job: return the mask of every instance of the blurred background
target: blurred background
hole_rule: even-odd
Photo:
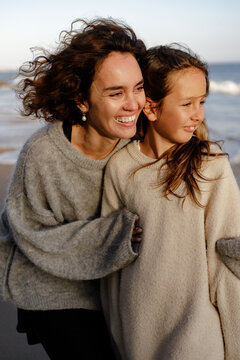
[[[26,119],[20,116],[19,111],[20,103],[16,98],[13,89],[16,84],[15,78],[18,68],[23,62],[32,60],[31,47],[43,47],[49,50],[56,49],[59,34],[63,30],[69,30],[72,21],[78,18],[111,17],[122,20],[131,26],[139,37],[143,39],[147,47],[178,42],[189,47],[209,64],[210,78],[210,94],[206,103],[206,117],[212,140],[224,140],[223,148],[229,155],[235,174],[239,177],[240,159],[240,24],[239,20],[240,4],[239,0],[216,0],[196,2],[185,0],[171,0],[167,1],[159,0],[123,0],[119,1],[101,0],[70,0],[66,1],[44,0],[37,2],[11,0],[1,3],[0,20],[0,168],[0,208],[2,208],[8,182],[20,148],[33,131],[43,125],[43,121]],[[16,334],[16,311],[11,305],[4,303],[0,298],[0,360],[21,359],[48,359],[39,345],[27,346],[25,335]]]

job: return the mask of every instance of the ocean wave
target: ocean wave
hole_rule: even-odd
[[[6,90],[11,89],[11,87],[9,83],[5,81],[0,80],[0,89]]]
[[[15,164],[17,160],[20,150],[20,149],[17,150],[4,152],[0,154],[0,164]]]
[[[233,81],[224,81],[220,82],[214,81],[210,81],[210,92],[217,93],[223,93],[233,95],[240,95],[240,83],[237,83]]]
[[[214,80],[210,81],[210,92],[215,93],[221,93],[233,95],[240,95],[240,83],[235,82],[230,80],[222,81],[212,81]],[[7,81],[5,80],[0,80],[0,89],[14,89],[21,79],[20,75],[16,78],[8,79]]]

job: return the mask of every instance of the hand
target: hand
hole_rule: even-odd
[[[142,240],[142,233],[143,229],[139,226],[139,217],[137,216],[135,220],[135,223],[134,228],[132,234],[131,242],[134,243],[140,243]]]

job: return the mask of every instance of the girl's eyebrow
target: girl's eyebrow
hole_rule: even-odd
[[[110,91],[119,90],[124,88],[124,86],[120,86],[122,85],[118,86],[115,86],[104,88],[103,91]],[[144,81],[143,78],[142,80],[138,82],[135,86],[143,85]]]
[[[184,98],[181,99],[183,100],[195,99],[207,97],[207,93],[204,94],[199,96],[191,96]]]

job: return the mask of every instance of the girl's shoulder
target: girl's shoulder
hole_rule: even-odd
[[[223,175],[227,175],[232,174],[232,171],[229,159],[228,154],[224,153],[222,149],[216,144],[215,145],[214,143],[210,145],[210,154],[209,156],[205,156],[203,157],[202,170],[203,174],[208,177],[222,177]]]
[[[123,179],[129,176],[138,166],[139,168],[138,155],[139,150],[138,143],[136,140],[132,141],[127,145],[115,153],[110,159],[107,164],[106,172],[111,174],[111,176],[116,177]]]
[[[138,140],[132,140],[130,143],[115,154],[114,154],[109,162],[111,164],[123,164],[123,162],[130,165],[131,166],[140,167],[154,162],[157,160],[148,157],[141,152],[140,147],[140,141]]]
[[[138,149],[138,141],[134,140],[116,152],[111,158],[108,163],[108,166],[113,166],[118,164],[129,163],[136,160],[134,160],[134,155],[137,153]]]

